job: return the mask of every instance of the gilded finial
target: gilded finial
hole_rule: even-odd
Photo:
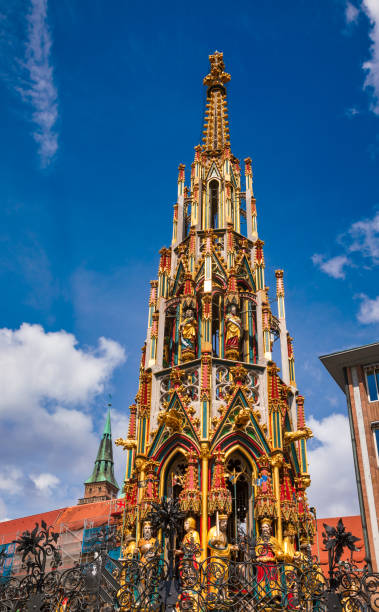
[[[224,84],[230,81],[231,75],[225,72],[225,67],[223,59],[223,53],[216,50],[214,54],[209,55],[209,59],[211,67],[210,73],[203,79],[203,84],[208,87],[208,95],[212,88],[217,87],[221,88],[225,92]]]

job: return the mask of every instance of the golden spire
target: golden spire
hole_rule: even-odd
[[[206,150],[222,150],[225,145],[230,145],[226,94],[226,89],[225,84],[230,81],[231,77],[224,69],[223,53],[217,51],[209,57],[211,68],[210,72],[204,79],[203,83],[207,88],[207,100],[204,124],[203,139],[203,144]]]

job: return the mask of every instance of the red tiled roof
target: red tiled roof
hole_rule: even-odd
[[[73,531],[83,528],[84,522],[85,520],[93,522],[93,527],[99,526],[107,522],[111,517],[111,513],[113,509],[112,500],[103,501],[85,504],[69,507],[64,510],[57,521],[57,526],[64,524],[68,526]]]
[[[356,544],[357,548],[360,548],[359,552],[353,552],[353,563],[359,567],[363,567],[364,565],[365,552],[362,525],[360,514],[356,516],[347,516],[341,517],[346,530],[361,539]],[[330,518],[317,519],[318,539],[318,546],[317,548],[317,533],[312,549],[312,555],[318,555],[318,549],[319,546],[320,561],[324,574],[327,575],[328,569],[328,554],[324,547],[322,534],[324,530],[323,523],[335,527],[336,527],[340,517],[334,517]],[[350,551],[345,551],[341,559],[344,560],[350,560]]]
[[[117,508],[115,500],[105,500],[107,501],[96,502],[58,509],[43,513],[28,516],[8,521],[0,522],[0,545],[10,542],[27,530],[31,531],[38,522],[40,526],[43,519],[48,526],[52,526],[59,533],[61,525],[65,525],[72,531],[76,531],[82,529],[86,520],[91,523],[91,526],[97,527],[109,521],[114,523],[114,518],[111,513]]]
[[[62,508],[43,513],[37,514],[2,522],[0,522],[0,544],[8,543],[27,530],[30,531],[34,528],[37,522],[40,526],[43,519],[48,526],[55,526],[60,516],[67,508]]]

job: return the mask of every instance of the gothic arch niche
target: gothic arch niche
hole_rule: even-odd
[[[162,489],[163,493],[163,497],[168,498],[178,499],[183,487],[183,481],[187,465],[186,459],[183,453],[179,451],[175,452],[168,458],[166,467],[162,470],[161,481],[163,485]],[[178,544],[181,542],[184,536],[184,521],[183,519],[177,534],[177,540]]]
[[[235,539],[240,531],[251,536],[255,535],[254,510],[254,493],[253,478],[255,475],[250,462],[241,450],[235,449],[226,457],[226,472],[228,476],[227,484],[232,496],[232,513],[228,525],[228,540]]]
[[[219,183],[216,179],[212,179],[209,184],[209,194],[210,216],[210,224],[211,228],[216,229],[218,228],[219,218]]]
[[[178,360],[179,325],[180,305],[176,304],[168,307],[166,311],[165,324],[163,358],[163,367],[166,368],[177,364]]]
[[[236,228],[235,209],[235,192],[233,187],[231,187],[231,191],[230,208],[230,215],[231,219],[230,219],[233,225],[233,228],[236,232]]]
[[[213,355],[216,357],[223,357],[223,346],[224,324],[224,299],[222,291],[215,291],[212,297],[212,345]]]

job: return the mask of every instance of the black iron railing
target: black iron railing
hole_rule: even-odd
[[[277,561],[272,556],[266,563],[258,560],[268,558],[260,543],[259,552],[254,540],[240,537],[236,543],[238,548],[230,558],[212,556],[200,562],[200,549],[195,546],[184,546],[180,557],[173,555],[174,534],[180,519],[176,506],[168,503],[152,508],[169,544],[164,552],[158,545],[150,551],[148,559],[142,563],[137,553],[126,559],[114,560],[107,551],[115,545],[115,535],[109,528],[96,535],[93,551],[93,561],[64,571],[59,571],[60,555],[57,545],[58,534],[54,534],[44,523],[30,532],[25,532],[17,541],[17,552],[22,554],[26,575],[21,580],[13,577],[0,583],[0,612],[81,612],[109,612],[113,610],[142,612],[175,611],[212,612],[225,611],[264,612],[284,610],[366,612],[379,612],[379,575],[354,567],[351,563],[341,562],[342,551],[347,547],[353,550],[356,540],[344,530],[342,522],[334,529],[325,527],[324,544],[330,555],[329,577],[324,576],[316,559],[306,554],[297,554],[295,562]]]

